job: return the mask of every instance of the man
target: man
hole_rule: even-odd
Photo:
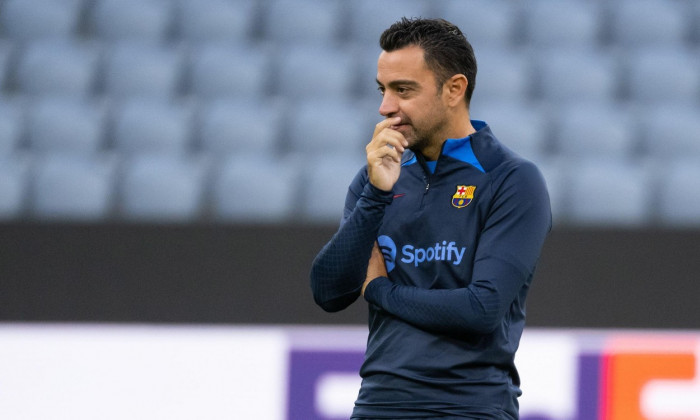
[[[312,263],[311,284],[315,301],[326,311],[341,311],[362,295],[369,304],[369,336],[365,360],[360,372],[363,379],[352,419],[517,419],[520,380],[513,359],[524,327],[525,300],[545,237],[552,224],[546,185],[536,167],[502,145],[484,122],[469,120],[469,105],[475,83],[476,63],[472,48],[458,28],[443,19],[403,19],[386,30],[379,40],[383,50],[378,59],[377,82],[383,97],[379,111],[386,118],[375,127],[373,138],[366,147],[367,164],[350,184],[341,227]]]

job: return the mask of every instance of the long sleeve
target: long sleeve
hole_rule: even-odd
[[[427,330],[443,333],[490,333],[500,325],[507,311],[520,292],[531,280],[545,238],[551,226],[549,199],[544,182],[534,166],[527,166],[507,177],[496,195],[480,238],[475,258],[473,275],[467,287],[455,289],[428,289],[394,284],[387,278],[379,278],[371,282],[365,291],[365,299],[406,322]]]
[[[316,303],[328,312],[335,312],[346,308],[359,297],[365,278],[372,247],[376,239],[384,213],[385,205],[392,203],[392,193],[379,190],[368,182],[365,168],[354,179],[348,191],[343,218],[340,228],[314,259],[310,276],[312,292]]]

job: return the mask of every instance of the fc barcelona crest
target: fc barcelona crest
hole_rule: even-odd
[[[468,206],[472,201],[474,196],[474,192],[477,186],[458,185],[455,193],[452,198],[452,204],[454,207],[461,208]]]

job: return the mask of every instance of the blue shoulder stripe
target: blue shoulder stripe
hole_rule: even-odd
[[[402,163],[401,166],[408,166],[416,163],[417,161],[417,157],[416,159],[415,153],[411,158]]]
[[[443,154],[464,162],[473,166],[483,173],[486,172],[476,157],[472,148],[470,136],[462,139],[448,139],[443,146]]]

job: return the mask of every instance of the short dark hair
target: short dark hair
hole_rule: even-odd
[[[409,46],[420,46],[424,51],[424,59],[428,68],[435,74],[438,90],[451,77],[457,74],[462,74],[467,78],[468,84],[465,95],[467,106],[469,105],[475,85],[477,66],[473,48],[461,31],[457,26],[443,19],[433,19],[415,18],[409,19],[404,17],[385,30],[380,37],[379,44],[384,51],[391,52]]]

